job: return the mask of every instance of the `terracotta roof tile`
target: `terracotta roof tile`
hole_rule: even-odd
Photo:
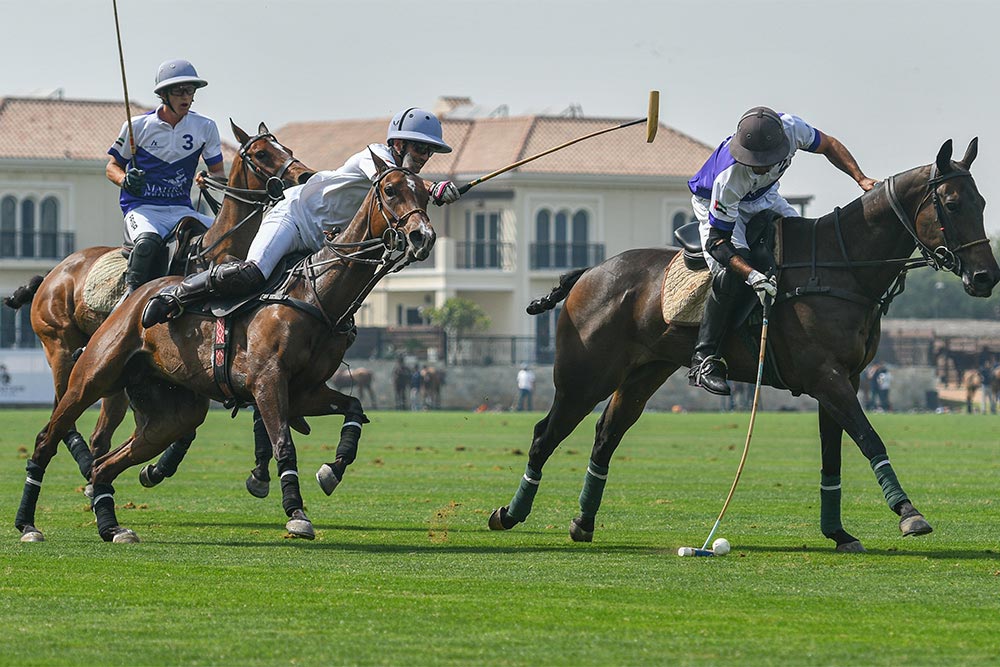
[[[436,155],[428,166],[428,175],[444,174],[481,175],[592,132],[622,123],[626,119],[573,118],[533,115],[502,118],[443,119],[444,138],[454,149],[453,153]],[[661,123],[654,144],[646,144],[644,124],[607,133],[554,153],[518,168],[525,173],[641,175],[648,176],[689,176],[696,172],[714,149]],[[297,122],[282,127],[277,133],[283,143],[292,148],[303,162],[317,169],[334,169],[368,143],[383,142],[390,118],[360,120]]]
[[[120,130],[125,114],[123,102],[61,99],[0,97],[0,158],[76,160],[106,160],[108,149]],[[223,140],[223,151],[228,161],[236,154],[230,141]],[[133,102],[131,108],[133,115],[148,112],[149,108]],[[220,126],[221,133],[227,131]]]

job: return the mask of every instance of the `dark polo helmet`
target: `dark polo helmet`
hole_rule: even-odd
[[[744,113],[738,124],[737,130],[730,143],[730,151],[736,161],[742,164],[753,167],[768,167],[781,162],[788,154],[790,145],[779,116],[775,111],[767,107],[759,106],[751,109]]]

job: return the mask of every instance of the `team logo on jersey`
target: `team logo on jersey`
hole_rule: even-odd
[[[713,207],[718,213],[725,215],[729,215],[727,207],[720,202],[721,201],[716,200]]]

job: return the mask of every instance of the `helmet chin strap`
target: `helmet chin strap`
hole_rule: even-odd
[[[177,111],[174,108],[170,101],[170,96],[168,91],[165,95],[161,95],[160,98],[163,105],[170,109],[170,111],[176,115],[178,115]]]

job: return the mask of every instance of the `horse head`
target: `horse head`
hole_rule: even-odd
[[[259,123],[258,133],[251,137],[230,119],[233,132],[240,145],[237,157],[233,164],[232,172],[241,174],[243,183],[230,183],[235,186],[253,190],[265,190],[276,198],[280,198],[281,191],[286,187],[303,184],[315,173],[294,157],[293,152],[278,141],[263,122]]]
[[[989,297],[993,288],[1000,280],[1000,271],[984,227],[984,201],[969,170],[977,154],[978,138],[974,138],[970,143],[963,158],[956,162],[952,161],[952,140],[944,142],[931,168],[928,187],[915,220],[915,233],[922,250],[936,268],[946,268],[961,277],[965,291],[972,296]]]
[[[377,215],[371,210],[369,217],[369,236],[373,238],[383,237],[387,246],[394,245],[406,250],[406,263],[423,260],[428,257],[436,239],[436,234],[430,222],[426,209],[429,199],[429,194],[422,179],[410,170],[388,165],[373,152],[372,156],[377,169],[377,174],[371,197],[373,206],[377,208]]]

